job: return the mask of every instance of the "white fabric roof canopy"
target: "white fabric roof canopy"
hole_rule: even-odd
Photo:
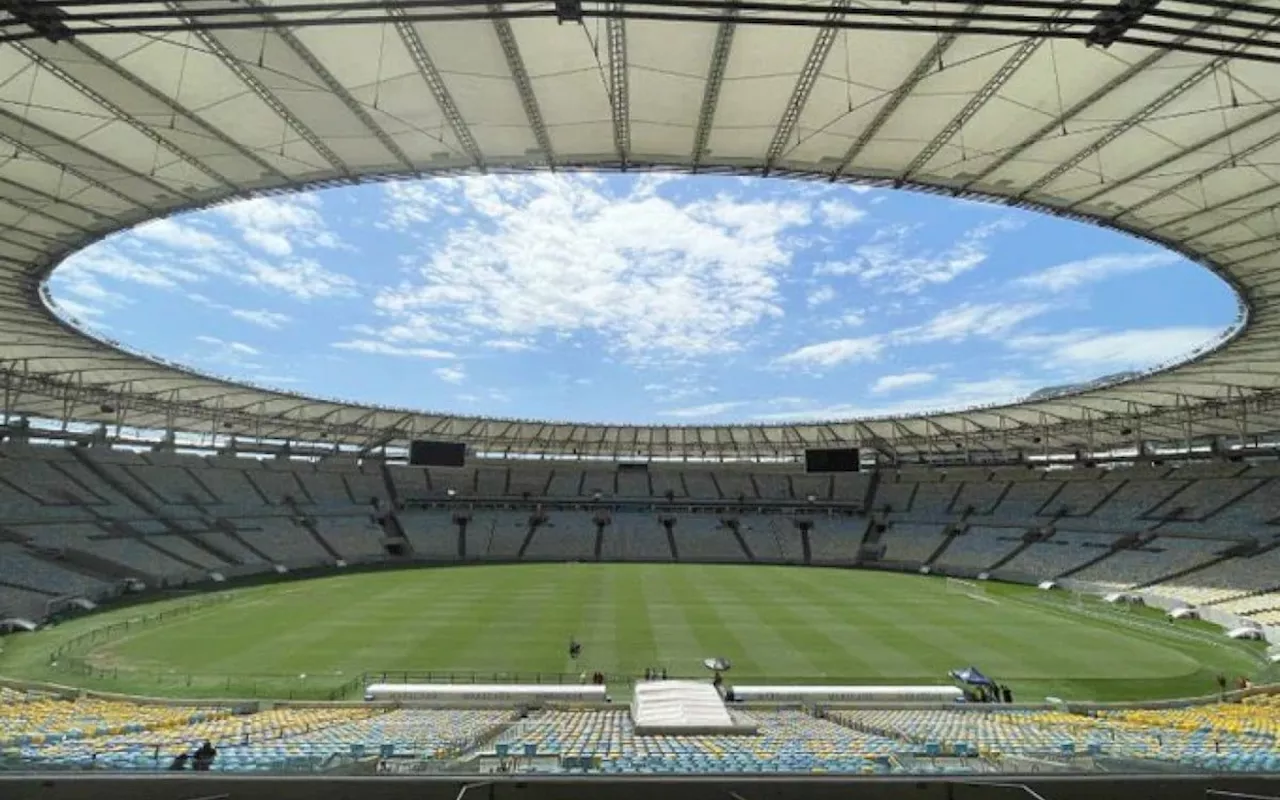
[[[900,452],[1075,447],[1280,430],[1280,408],[1269,398],[1280,386],[1280,221],[1280,66],[1248,57],[1280,44],[1275,15],[1216,9],[1220,21],[1266,22],[1270,31],[1243,33],[1226,55],[1179,52],[1122,43],[1104,49],[1021,34],[917,33],[717,22],[614,19],[562,25],[548,17],[413,23],[394,2],[391,20],[356,24],[356,18],[387,11],[339,11],[350,24],[83,35],[56,44],[38,36],[0,47],[0,349],[10,409],[33,415],[159,428],[363,443],[416,437],[460,439],[492,451],[666,455],[795,453],[807,446],[858,444]],[[39,283],[61,258],[113,231],[178,211],[264,191],[404,175],[549,168],[705,170],[888,182],[1030,205],[1111,225],[1168,245],[1218,271],[1238,289],[1250,312],[1244,333],[1209,355],[1130,383],[1018,405],[899,419],[802,424],[660,427],[493,420],[328,402],[216,380],[120,351],[60,323],[40,299]],[[99,5],[94,10],[168,14],[170,26],[201,9],[231,8],[257,21],[287,5],[212,1]],[[851,3],[818,4],[838,24]],[[1165,2],[1159,8],[1206,14],[1202,4]],[[333,14],[290,14],[294,22]]]

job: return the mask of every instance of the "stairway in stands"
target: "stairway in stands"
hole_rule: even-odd
[[[1051,527],[1043,531],[1037,530],[1029,530],[1023,533],[1021,543],[1011,551],[986,568],[986,572],[994,572],[1012,561],[1034,544],[1050,540],[1055,532]]]
[[[164,514],[144,496],[140,490],[122,481],[92,458],[83,449],[74,447],[68,449],[75,459],[98,478],[151,517],[165,526],[171,534],[179,536],[193,546],[220,560],[225,561],[222,554],[208,546]],[[148,540],[147,536],[135,535],[137,540],[168,557],[179,561],[203,572],[206,568],[182,558]]]
[[[734,520],[733,523],[725,526],[731,533],[745,556],[747,561],[753,563],[757,560],[741,533],[738,521]]]
[[[300,527],[308,533],[313,540],[327,555],[333,561],[344,561],[343,557],[318,531],[315,519],[299,508],[297,502],[291,497],[286,497],[286,505],[294,516],[296,520],[300,521]]]
[[[923,566],[927,566],[931,567],[942,555],[960,533],[961,526],[953,524],[946,527],[946,534],[943,540],[928,558],[923,562]]]
[[[1070,569],[1058,576],[1057,579],[1067,578],[1080,573],[1117,553],[1130,548],[1141,540],[1137,534],[1125,537],[1110,548],[1103,551],[1100,555]]]
[[[527,523],[527,529],[517,553],[517,560],[523,560],[526,556],[527,552],[532,543],[533,539],[537,532],[538,524],[531,519]]]

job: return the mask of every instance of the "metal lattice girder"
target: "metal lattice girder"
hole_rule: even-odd
[[[824,19],[826,25],[819,30],[804,63],[765,156],[766,168],[773,166],[782,156],[795,131],[801,114],[836,39],[838,29],[830,25],[843,17],[852,0],[836,0],[831,6]]]
[[[314,150],[318,153],[341,175],[348,176],[352,174],[351,170],[323,140],[305,124],[264,84],[211,32],[192,26],[193,33],[207,49],[218,57],[221,63],[231,72]],[[182,14],[188,4],[183,0],[173,0],[167,4],[175,10],[180,19],[190,20]]]
[[[501,4],[490,4],[490,11],[495,15],[492,23],[497,35],[511,79],[515,85],[530,128],[547,163],[555,165],[556,159],[555,152],[550,139],[531,80],[511,25],[506,19],[500,17]]]
[[[854,161],[876,137],[884,126],[932,71],[939,68],[946,53],[962,35],[956,31],[938,37],[928,51],[917,63],[906,79],[893,90],[872,121],[854,141],[841,159],[833,174],[837,176],[845,172]],[[976,12],[982,6],[979,2],[966,7],[967,12]]]
[[[469,127],[459,110],[449,90],[412,23],[406,21],[403,9],[394,8],[390,10],[395,20],[396,30],[459,142],[472,162],[479,168],[484,168],[484,156]]]

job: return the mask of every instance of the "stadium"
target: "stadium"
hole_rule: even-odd
[[[7,3],[0,38],[0,373],[4,381],[0,501],[0,794],[7,798],[151,797],[547,796],[829,797],[1273,796],[1280,767],[1280,402],[1278,8],[1271,3],[1020,0],[1000,2],[510,2],[219,0],[18,2]],[[55,269],[84,249],[140,224],[235,201],[405,178],[582,172],[719,175],[906,190],[1039,212],[1145,240],[1210,270],[1236,293],[1239,317],[1218,342],[1151,370],[995,405],[821,422],[647,425],[468,416],[341,402],[219,378],[135,351],[78,323],[47,288]]]

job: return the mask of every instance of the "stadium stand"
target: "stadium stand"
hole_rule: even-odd
[[[1156,537],[1136,547],[1119,550],[1107,558],[1072,575],[1073,579],[1092,583],[1101,587],[1124,589],[1153,582],[1161,578],[1213,559],[1216,553],[1225,548],[1222,541],[1168,537]]]
[[[963,534],[956,536],[937,558],[934,563],[944,570],[979,571],[986,570],[1022,544],[1022,536],[1025,531],[1019,528],[994,528],[971,526]]]
[[[1258,555],[1234,557],[1158,584],[1151,590],[1174,596],[1192,605],[1217,604],[1255,592],[1272,589],[1280,585],[1280,548],[1275,548]]]
[[[860,542],[868,524],[866,519],[861,517],[820,517],[815,520],[809,534],[811,552],[810,563],[820,565],[826,564],[837,565],[851,564],[856,561]]]
[[[810,475],[779,465],[585,467],[561,462],[485,463],[461,469],[403,467],[339,456],[316,461],[90,447],[75,448],[7,442],[0,446],[0,509],[10,513],[0,532],[0,606],[7,613],[41,618],[55,597],[110,598],[131,578],[156,587],[264,571],[386,560],[388,536],[406,536],[406,557],[430,561],[484,560],[670,560],[850,565],[869,561],[911,570],[927,563],[960,575],[993,569],[998,578],[1037,580],[1067,576],[1098,589],[1139,587],[1271,623],[1278,609],[1264,593],[1280,589],[1269,580],[1280,556],[1273,550],[1227,558],[1222,555],[1235,541],[1270,541],[1278,479],[1270,464],[1197,463],[1185,466],[1040,471],[1013,467],[912,468],[883,473],[875,485],[870,474]],[[767,507],[810,498],[872,508],[876,520],[842,509],[836,516]],[[763,508],[693,513],[679,503],[736,502],[739,496]],[[544,521],[531,529],[529,501],[554,502]],[[596,511],[571,504],[592,501],[597,491],[610,506],[598,526]],[[1046,531],[1038,541],[1023,540],[1029,530]],[[464,536],[454,515],[466,519]],[[661,519],[675,520],[669,533]]]
[[[923,564],[943,543],[948,535],[944,524],[922,524],[899,522],[890,524],[887,533],[882,539],[886,546],[884,561],[906,564]]]
[[[575,512],[562,513],[556,512],[549,515],[547,521],[538,526],[520,555],[524,559],[547,559],[593,560],[597,527],[590,514]]]
[[[1270,771],[1280,768],[1280,698],[1274,695],[1253,696],[1240,703],[1218,703],[1161,709],[1109,709],[1086,713],[991,706],[932,708],[733,711],[737,723],[756,726],[756,735],[638,735],[627,710],[541,710],[524,717],[513,709],[387,709],[370,706],[270,708],[256,712],[215,705],[150,704],[82,697],[72,699],[0,688],[0,750],[31,765],[151,770],[164,768],[171,758],[209,740],[219,749],[214,769],[234,772],[312,770],[343,756],[398,755],[442,762],[534,754],[555,759],[537,770],[588,770],[609,773],[882,773],[903,770],[899,760],[911,757],[944,758],[943,763],[911,764],[911,770],[970,772],[1009,757],[1058,757],[1079,754],[1160,761],[1206,769]]]
[[[674,559],[667,533],[661,523],[660,518],[648,513],[632,513],[621,511],[612,514],[610,524],[604,531],[601,555],[602,559],[630,559],[650,561],[670,561]]]
[[[1117,537],[1112,534],[1057,530],[1049,540],[1033,543],[1002,566],[998,573],[1027,576],[1036,581],[1052,579],[1079,567],[1105,553],[1117,542]]]
[[[710,561],[741,562],[749,560],[747,555],[739,544],[730,528],[722,523],[717,516],[709,514],[686,514],[678,517],[674,529],[680,559],[686,561]]]
[[[435,511],[406,511],[399,515],[401,525],[416,554],[425,559],[439,561],[454,561],[459,558],[458,527],[449,512]],[[474,516],[468,527],[468,538],[477,532],[472,528],[477,524]]]
[[[585,712],[547,711],[535,715],[504,733],[496,742],[519,752],[531,744],[537,752],[590,759],[605,773],[770,772],[871,772],[884,768],[877,765],[877,757],[884,759],[898,748],[897,743],[885,737],[862,733],[795,711],[738,713],[738,719],[759,725],[758,736],[636,736],[629,714],[624,711]]]

